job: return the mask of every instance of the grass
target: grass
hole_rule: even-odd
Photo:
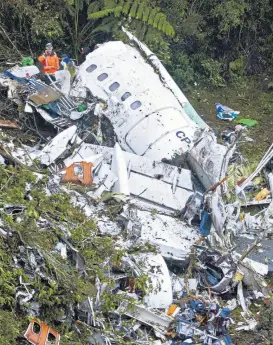
[[[228,128],[234,128],[236,124],[235,121],[231,122],[221,120],[216,117],[215,102],[219,102],[241,112],[237,119],[247,118],[257,120],[258,124],[249,130],[248,135],[255,141],[250,143],[246,143],[241,147],[241,151],[250,163],[257,163],[262,157],[265,152],[273,141],[273,101],[272,92],[267,90],[268,80],[262,79],[257,80],[249,78],[247,79],[242,79],[240,83],[226,87],[218,88],[203,87],[199,85],[190,92],[187,93],[187,97],[200,115],[203,115],[203,118],[213,129],[222,131]]]

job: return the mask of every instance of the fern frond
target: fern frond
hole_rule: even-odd
[[[132,5],[133,0],[128,0],[124,5],[122,11],[123,14],[128,15],[129,15],[130,9]]]
[[[121,5],[117,7],[116,7],[114,12],[114,16],[117,18],[119,18],[121,16],[122,12],[122,6]]]
[[[88,16],[93,13],[99,11],[100,7],[99,1],[94,1],[96,2],[93,2],[88,6],[87,13]]]
[[[153,26],[154,28],[158,28],[158,25],[161,18],[163,18],[164,20],[165,16],[163,13],[157,13],[154,19]]]
[[[145,37],[146,44],[147,42],[148,44],[154,40],[155,36],[155,29],[154,31],[153,27],[148,27]]]
[[[159,31],[163,31],[163,28],[165,28],[166,21],[166,17],[165,16],[161,16],[158,23],[157,28]]]
[[[155,8],[151,10],[150,13],[149,17],[148,22],[149,25],[153,26],[154,20],[156,15],[159,11],[158,8]]]
[[[139,5],[138,1],[134,1],[134,3],[133,3],[130,11],[129,14],[132,18],[135,18],[137,13],[138,5]]]
[[[116,8],[111,8],[113,9],[105,9],[97,12],[91,13],[88,15],[89,20],[90,19],[97,19],[104,18],[113,13],[116,11]]]
[[[147,22],[150,14],[151,9],[147,6],[146,6],[143,13],[143,18],[141,19],[145,22]]]
[[[109,9],[117,7],[117,2],[114,0],[104,0],[104,9]]]
[[[92,34],[99,32],[103,32],[108,33],[113,32],[113,30],[117,22],[117,20],[118,19],[109,17],[104,19],[103,19],[101,24],[95,28],[92,32]]]
[[[167,35],[171,37],[173,37],[175,35],[175,31],[171,24],[170,23],[166,21],[166,22],[163,28],[163,32]]]
[[[146,4],[146,7],[148,7],[146,3],[145,5],[145,1],[142,0],[141,4],[138,7],[137,13],[136,15],[136,19],[140,20],[142,19],[144,15],[144,9]]]
[[[141,36],[144,31],[146,36],[147,32],[147,25],[152,27],[160,31],[169,36],[174,36],[174,29],[168,21],[165,14],[162,13],[158,7],[154,8],[151,8],[150,3],[146,0],[98,0],[91,3],[88,8],[88,19],[102,19],[107,17],[111,14],[113,18],[118,18],[122,16],[127,17],[135,18],[139,23],[140,21],[140,25],[137,29],[137,31]],[[75,0],[80,2],[85,0]],[[138,25],[135,22],[134,25]]]
[[[138,33],[137,34],[137,35],[141,41],[144,41],[147,31],[147,25],[141,22],[140,21],[141,25],[141,26]]]

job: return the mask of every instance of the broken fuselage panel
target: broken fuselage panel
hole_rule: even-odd
[[[103,44],[87,56],[86,60],[80,67],[72,88],[71,95],[84,97],[87,89],[94,95],[108,104],[108,106],[104,113],[110,120],[122,146],[127,151],[132,152],[138,155],[150,157],[157,160],[170,159],[176,154],[183,154],[193,147],[194,141],[200,128],[186,113],[180,102],[170,89],[161,81],[159,76],[151,65],[147,63],[138,50],[117,40]]]

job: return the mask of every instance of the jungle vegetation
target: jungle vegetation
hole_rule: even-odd
[[[120,29],[122,24],[136,34],[138,38],[146,42],[153,51],[158,54],[173,76],[178,84],[187,86],[197,82],[205,82],[215,86],[223,86],[229,83],[237,82],[242,76],[257,75],[268,71],[272,68],[273,40],[273,10],[270,0],[112,0],[0,0],[0,62],[4,62],[8,59],[21,58],[22,54],[36,57],[44,48],[45,42],[52,41],[58,52],[67,53],[76,58],[80,48],[87,45],[92,48],[98,43],[114,39],[126,40]]]

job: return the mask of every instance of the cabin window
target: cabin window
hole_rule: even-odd
[[[32,328],[34,333],[36,334],[40,334],[41,329],[40,324],[39,324],[36,322],[34,322],[33,327],[34,328]]]
[[[131,93],[129,92],[125,92],[123,96],[121,98],[122,101],[124,101],[131,96]]]
[[[56,336],[53,334],[49,332],[48,335],[48,336],[47,340],[49,344],[54,345],[56,344]]]
[[[119,88],[120,86],[121,85],[117,82],[115,82],[109,86],[109,90],[113,92]]]
[[[108,74],[107,73],[103,73],[99,75],[97,79],[100,81],[103,81],[108,78]]]
[[[142,103],[140,101],[136,101],[131,104],[131,109],[134,110],[139,109],[137,108],[141,107]]]
[[[90,66],[86,68],[86,71],[89,73],[91,73],[98,67],[94,64],[90,65]]]

